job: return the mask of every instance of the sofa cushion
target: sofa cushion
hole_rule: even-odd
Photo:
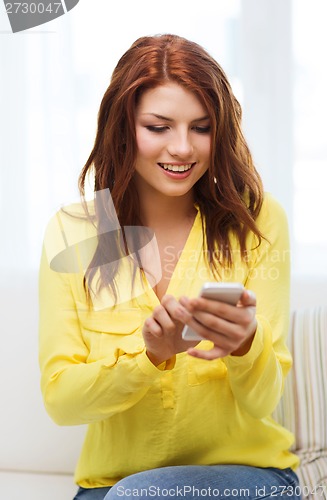
[[[301,482],[303,496],[310,498],[327,498],[327,306],[309,308],[297,310],[293,313],[288,341],[293,357],[293,368],[286,380],[284,394],[280,404],[276,410],[275,417],[279,422],[294,433],[296,438],[292,449],[301,458],[301,464],[297,472]]]

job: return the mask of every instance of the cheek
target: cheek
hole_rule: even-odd
[[[193,136],[193,145],[195,149],[197,154],[202,161],[207,161],[210,159],[211,147],[211,137],[208,135],[200,135],[198,134]]]
[[[138,152],[138,154],[144,157],[151,157],[156,155],[160,149],[160,148],[156,141],[146,133],[139,132],[136,136]]]
[[[207,157],[208,160],[210,156],[211,146],[211,139],[209,136],[208,138],[204,138],[206,139],[202,141],[201,146],[201,151],[203,156]]]

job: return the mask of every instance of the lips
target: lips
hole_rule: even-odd
[[[158,163],[158,165],[166,171],[179,174],[180,173],[184,173],[189,171],[195,164],[195,163],[176,164],[166,163]]]

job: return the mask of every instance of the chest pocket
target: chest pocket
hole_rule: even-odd
[[[192,357],[193,356],[187,356],[188,384],[191,386],[199,385],[208,382],[212,380],[223,379],[227,374],[227,368],[224,362],[220,359],[216,359],[210,361]],[[202,341],[197,348],[209,350],[212,346],[212,343],[208,341]]]
[[[120,308],[95,311],[78,310],[80,324],[84,341],[89,350],[89,355],[86,362],[94,362],[105,358],[110,365],[116,363],[119,357],[125,354],[133,355],[143,351],[144,347],[143,337],[141,332],[143,324],[143,317],[140,309],[134,308]]]

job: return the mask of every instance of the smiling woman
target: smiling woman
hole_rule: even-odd
[[[68,210],[60,211],[50,223],[40,268],[40,358],[43,396],[48,412],[57,423],[70,425],[86,423],[90,426],[75,474],[79,490],[75,499],[92,500],[118,498],[122,491],[134,491],[137,496],[146,496],[149,488],[155,486],[153,498],[161,498],[182,487],[185,499],[198,498],[198,489],[218,492],[216,496],[225,498],[224,491],[247,491],[248,499],[258,498],[258,491],[291,491],[290,499],[299,497],[295,469],[299,459],[289,450],[293,436],[270,417],[280,399],[292,359],[286,345],[289,314],[289,270],[288,229],[284,211],[273,198],[265,193],[241,129],[241,108],[221,67],[200,45],[175,35],[160,35],[138,39],[119,60],[100,106],[95,144],[79,180],[83,199],[87,173],[94,172],[94,203],[84,204],[85,217],[73,217]],[[236,306],[205,297],[195,298],[204,282],[227,280],[244,284]],[[60,270],[52,268],[48,256],[54,254],[59,237],[70,250],[74,242],[80,269],[70,267],[71,252],[67,252],[67,264]],[[143,252],[144,225],[155,235],[155,247]],[[203,340],[185,340],[181,332],[187,323]],[[154,284],[147,277],[157,274],[158,278]],[[111,303],[97,300],[110,295]]]
[[[199,153],[203,154],[203,148],[210,149],[207,170],[200,163],[186,177],[191,180],[196,176],[200,166],[203,170],[187,197],[188,205],[192,199],[192,207],[184,207],[184,215],[180,207],[174,207],[175,199],[165,200],[166,209],[161,208],[160,223],[152,221],[150,225],[156,232],[156,237],[161,239],[161,232],[158,227],[167,223],[168,212],[172,213],[175,224],[170,223],[169,229],[179,234],[183,233],[178,224],[185,228],[184,219],[188,225],[194,218],[194,203],[198,204],[206,221],[206,241],[210,265],[218,273],[218,261],[227,266],[231,265],[233,252],[229,234],[231,227],[238,240],[240,253],[245,259],[247,234],[250,230],[261,241],[261,233],[255,222],[262,206],[263,196],[262,182],[253,164],[252,158],[241,130],[241,109],[221,66],[201,47],[180,37],[167,35],[160,37],[143,37],[137,40],[118,62],[100,107],[98,121],[98,131],[93,150],[80,176],[80,190],[84,196],[86,176],[94,170],[96,191],[109,188],[121,226],[149,224],[148,214],[153,215],[153,206],[160,208],[157,202],[145,211],[140,208],[141,197],[134,185],[140,177],[135,170],[139,150],[137,140],[143,130],[141,145],[151,143],[150,148],[157,147],[159,139],[168,147],[164,157],[150,160],[156,164],[174,160],[175,168],[180,164],[193,163],[192,148],[198,144]],[[96,273],[99,259],[108,252],[108,243],[105,236],[101,236],[97,250],[86,274],[86,280],[91,283]],[[106,285],[115,290],[114,278],[117,269],[112,273],[100,267],[99,290]],[[142,122],[136,130],[136,119],[141,119],[140,107],[148,106],[159,92],[164,102],[156,100],[156,109],[143,108],[142,121],[149,112],[152,122]],[[163,246],[167,243],[171,236],[168,229],[162,237]],[[206,118],[200,133],[194,121]],[[162,122],[163,117],[178,120],[178,124],[168,121]],[[148,131],[149,126],[159,128],[160,132]],[[186,231],[179,245],[186,243]],[[169,188],[178,190],[178,184],[171,184]],[[213,253],[220,254],[220,259],[213,259]],[[160,175],[154,177],[156,183],[160,182]],[[99,228],[101,233],[103,223],[99,220]],[[210,131],[202,133],[208,125]],[[193,60],[198,53],[196,66]],[[219,212],[213,208],[219,204]],[[181,98],[183,102],[174,107]],[[166,136],[170,138],[168,146]]]
[[[135,166],[135,181],[140,198],[140,203],[144,204],[147,192],[152,197],[146,202],[152,205],[158,195],[186,197],[193,203],[193,186],[209,168],[211,141],[209,118],[207,111],[194,94],[175,83],[168,82],[144,93],[141,98],[136,109],[135,123],[137,146],[138,151]]]

